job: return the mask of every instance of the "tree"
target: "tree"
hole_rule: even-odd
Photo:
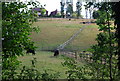
[[[85,2],[87,3],[83,6],[85,6],[86,13],[86,17],[87,19],[87,14],[89,10],[90,18],[91,20],[92,18],[92,13],[96,5],[95,3],[91,2]]]
[[[93,11],[93,18],[96,19],[100,16],[99,15],[98,11]]]
[[[60,2],[61,6],[61,15],[64,19],[64,9],[65,3],[64,2]]]
[[[8,79],[8,80],[12,79],[16,79],[15,78],[16,71],[15,71],[18,67],[20,63],[20,61],[18,61],[17,57],[21,55],[24,55],[24,52],[22,51],[29,49],[35,50],[34,42],[31,41],[29,36],[31,33],[32,32],[37,30],[36,28],[31,26],[34,21],[34,12],[33,14],[31,10],[28,10],[27,5],[36,4],[33,2],[30,3],[30,2],[26,5],[25,3],[19,2],[2,2],[2,14],[5,14],[3,15],[2,16],[2,37],[4,40],[2,42],[2,59],[3,65],[2,76],[3,74],[2,78],[4,79]]]
[[[70,13],[68,14],[72,15],[73,11],[73,5],[70,3],[68,3],[67,10],[66,9],[66,14]]]
[[[119,21],[120,21],[120,14],[119,13],[120,13],[119,8],[120,8],[120,2],[111,2],[111,3],[109,2],[109,6],[111,9],[112,12],[111,14],[112,14],[111,19],[114,19],[114,24],[115,26],[114,27],[115,28],[115,38],[117,43],[116,45],[118,46],[113,49],[116,49],[115,54],[114,55],[117,55],[118,57],[117,58],[119,58],[117,60],[118,61],[117,66],[118,66],[118,76],[120,76],[120,24],[119,23],[120,23]],[[100,10],[102,8],[105,7],[106,4],[103,3],[102,5],[98,3],[96,4],[96,7],[98,7]],[[119,78],[120,78],[120,77]]]
[[[42,8],[41,9],[41,14],[43,17],[46,13],[46,9]]]
[[[86,18],[87,20],[88,14],[88,10],[87,1],[85,6],[84,4],[85,8]]]
[[[79,2],[76,3],[77,13],[77,18],[79,18],[81,14],[80,10],[83,8],[81,8],[82,4]]]
[[[113,16],[112,10],[111,8],[113,3],[109,3],[105,2],[106,3],[101,3],[98,8],[99,8],[98,13],[99,13],[99,17],[97,19],[97,24],[99,25],[100,31],[104,31],[100,33],[99,33],[97,37],[97,40],[98,44],[94,46],[93,47],[94,50],[93,55],[94,53],[93,57],[96,63],[97,61],[99,64],[98,59],[99,61],[103,59],[104,59],[105,65],[106,66],[108,65],[106,65],[108,62],[109,66],[108,66],[109,68],[106,68],[107,69],[108,69],[109,73],[109,78],[111,81],[117,77],[115,76],[119,73],[114,71],[119,70],[115,67],[117,66],[116,62],[117,64],[117,57],[115,53],[117,51],[116,46],[117,40],[116,42],[115,32],[112,31],[115,31],[115,26],[113,27],[110,22],[111,20],[112,22],[112,14]],[[104,68],[102,69],[105,69],[105,66]]]

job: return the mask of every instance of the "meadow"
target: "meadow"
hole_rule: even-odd
[[[94,24],[81,24],[79,23],[85,20],[76,19],[72,19],[70,22],[68,19],[54,19],[44,20],[40,19],[39,21],[34,23],[33,26],[39,26],[40,30],[40,32],[38,33],[33,32],[31,36],[33,41],[34,41],[36,46],[38,47],[36,53],[36,55],[29,55],[21,56],[20,55],[19,60],[22,61],[22,66],[25,65],[28,67],[30,67],[31,63],[31,60],[34,58],[32,57],[37,58],[36,68],[41,72],[44,72],[46,70],[50,72],[50,73],[59,72],[60,72],[60,79],[66,78],[67,74],[66,76],[65,71],[69,68],[63,67],[61,63],[65,61],[61,55],[57,57],[53,57],[53,55],[54,53],[49,51],[49,50],[53,50],[58,46],[66,41],[77,31],[82,27],[85,25],[87,26],[80,32],[80,33],[70,44],[65,47],[65,49],[72,51],[75,50],[80,51],[85,50],[90,48],[90,46],[96,43],[95,39],[98,32],[98,26]],[[81,65],[85,64],[83,62],[79,61],[79,64]]]
[[[66,77],[67,75],[66,76],[65,71],[68,69],[65,67],[63,67],[61,63],[65,61],[64,60],[62,56],[57,57],[53,57],[53,52],[40,51],[35,54],[37,55],[32,56],[34,55],[29,55],[21,56],[20,55],[19,60],[22,61],[22,64],[20,68],[22,68],[22,66],[27,66],[28,68],[31,67],[31,60],[34,58],[36,58],[37,62],[36,63],[36,67],[39,72],[42,73],[46,70],[48,73],[54,73],[59,72],[60,73],[60,77],[61,79]]]
[[[80,24],[80,22],[87,21],[89,20],[78,19],[77,21],[77,19],[73,19],[70,21],[67,19],[53,19],[51,20],[40,20],[32,25],[37,26],[39,26],[40,30],[40,32],[38,33],[32,33],[31,38],[32,36],[32,40],[36,43],[36,46],[38,46],[38,50],[52,50],[59,46],[61,44],[65,42],[66,41],[82,27],[85,25],[86,25],[86,28],[81,32],[80,33],[70,44],[65,47],[65,49],[71,50],[75,50],[76,49],[80,51],[86,49],[87,49],[92,45],[96,43],[95,41],[96,35],[98,32],[98,26],[94,24]]]

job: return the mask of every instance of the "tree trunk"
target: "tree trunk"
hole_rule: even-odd
[[[118,64],[119,76],[120,74],[120,10],[119,12],[120,6],[120,2],[116,2],[113,7],[113,11],[115,12],[115,23],[117,27],[116,30],[116,34],[118,46],[117,52],[118,58]]]

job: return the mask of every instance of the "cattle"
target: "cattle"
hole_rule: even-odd
[[[26,51],[27,55],[28,53],[32,53],[32,55],[35,55],[35,50],[33,49],[27,48],[29,49],[25,49],[28,51]]]
[[[83,24],[86,24],[86,22],[83,22]]]
[[[72,18],[69,18],[69,22],[71,19]]]
[[[58,56],[59,54],[59,50],[57,48],[54,52],[54,56]]]
[[[84,54],[86,51],[83,51]]]

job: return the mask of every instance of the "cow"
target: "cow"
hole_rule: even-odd
[[[59,49],[55,49],[57,50],[54,50],[54,56],[58,56],[59,54]]]
[[[72,18],[69,18],[69,22],[71,19]]]
[[[83,24],[86,24],[86,22],[83,22]]]
[[[27,52],[26,50],[27,55],[28,53],[32,53],[32,55],[35,55],[36,54],[34,49],[33,49],[28,48],[27,50],[26,48]]]

